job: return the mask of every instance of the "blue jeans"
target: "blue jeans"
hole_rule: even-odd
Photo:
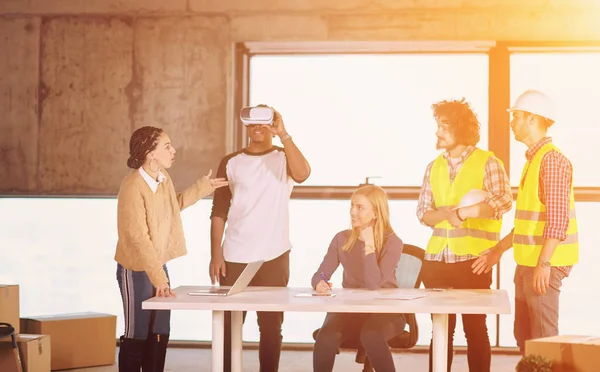
[[[521,354],[525,354],[525,343],[527,340],[558,335],[559,300],[560,290],[565,274],[552,266],[551,270],[549,287],[544,295],[535,292],[533,286],[533,267],[517,265],[514,278],[515,288],[515,310],[514,335]]]
[[[156,310],[155,315],[154,324],[150,324],[152,310],[142,310],[142,302],[154,296],[156,291],[145,272],[128,270],[118,264],[116,274],[122,298],[124,311],[125,327],[124,338],[146,339],[149,332],[157,334],[168,335],[170,332],[170,310]],[[169,278],[166,264],[163,268],[168,278]]]

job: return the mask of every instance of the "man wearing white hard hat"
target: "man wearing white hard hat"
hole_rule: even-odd
[[[544,93],[534,90],[528,90],[518,97],[513,106],[508,111],[512,113],[511,128],[517,141],[524,143],[528,148],[526,155],[527,161],[524,167],[520,181],[516,205],[514,228],[496,247],[477,261],[474,266],[474,272],[479,274],[489,271],[499,260],[503,252],[514,246],[514,255],[517,265],[514,279],[515,287],[515,312],[514,335],[521,352],[525,353],[525,340],[558,335],[559,296],[562,279],[569,275],[572,267],[578,260],[578,239],[572,179],[573,174],[572,165],[566,156],[555,146],[547,135],[548,128],[553,125],[556,119],[555,108],[551,99]]]
[[[422,224],[432,227],[433,232],[427,247],[422,272],[424,285],[428,288],[489,289],[492,282],[492,272],[477,276],[471,269],[473,262],[484,252],[497,244],[500,238],[502,216],[512,208],[512,195],[509,180],[501,161],[490,152],[475,147],[480,139],[478,118],[465,99],[444,101],[433,104],[432,108],[437,125],[437,148],[445,151],[429,164],[426,170],[418,202],[417,215]],[[470,372],[490,372],[491,350],[485,315],[462,315],[463,327],[467,341],[467,357]],[[453,338],[457,315],[449,315],[448,372],[451,367],[453,352]],[[431,349],[429,368],[431,372]]]

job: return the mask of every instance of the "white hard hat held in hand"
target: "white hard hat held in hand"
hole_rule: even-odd
[[[517,111],[522,111],[527,112],[541,116],[556,122],[556,112],[554,104],[551,98],[545,94],[537,90],[529,89],[520,95],[515,101],[513,106],[506,111],[510,112]]]
[[[490,195],[489,193],[483,190],[477,189],[473,189],[465,194],[461,199],[458,206],[453,209],[457,209],[467,207],[478,204],[485,201]]]

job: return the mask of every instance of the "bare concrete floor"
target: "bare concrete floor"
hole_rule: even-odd
[[[177,348],[169,348],[167,355],[165,370],[172,372],[211,372],[211,349]],[[312,372],[312,351],[291,351],[283,350],[280,365],[280,372]],[[393,353],[397,371],[428,371],[428,356],[424,353]],[[513,372],[521,356],[513,355],[494,354],[492,358],[492,372]],[[361,371],[361,366],[354,362],[355,353],[349,352],[342,352],[337,356],[334,371],[345,372]],[[243,372],[258,372],[258,350],[251,349],[243,351]],[[456,354],[451,372],[468,372],[466,354]],[[117,364],[110,366],[72,370],[83,372],[118,372]]]

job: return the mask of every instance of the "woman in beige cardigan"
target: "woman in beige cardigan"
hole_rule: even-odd
[[[166,171],[173,163],[176,152],[168,136],[162,129],[153,127],[141,127],[134,132],[130,140],[130,156],[127,162],[128,167],[133,169],[122,182],[118,197],[118,240],[115,257],[117,264],[117,276],[124,307],[125,331],[121,339],[119,355],[119,372],[156,371],[163,371],[170,330],[170,310],[158,311],[142,310],[141,305],[143,301],[154,296],[165,297],[175,296],[170,287],[166,262],[187,254],[180,211],[213,192],[217,188],[229,184],[223,179],[210,179],[212,171],[180,194],[176,194],[172,181]]]

